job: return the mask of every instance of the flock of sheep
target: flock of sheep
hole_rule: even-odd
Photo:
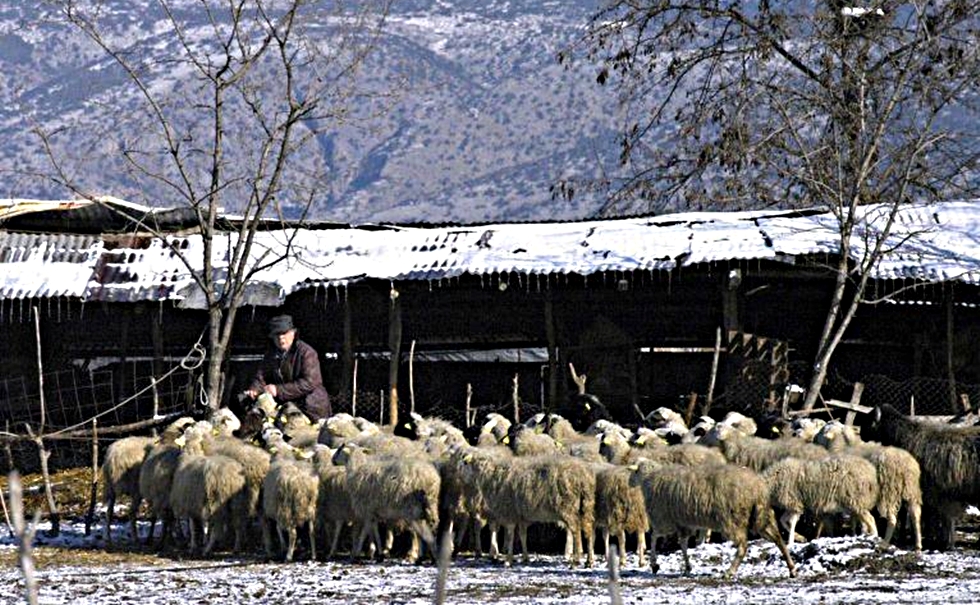
[[[221,547],[239,553],[259,526],[267,556],[292,561],[302,529],[312,558],[337,556],[344,528],[350,528],[350,557],[390,555],[396,534],[406,533],[410,542],[407,557],[413,562],[442,548],[469,549],[483,557],[483,529],[489,528],[489,557],[513,563],[516,536],[524,562],[529,558],[527,531],[532,524],[555,524],[565,530],[565,555],[571,564],[594,564],[594,536],[599,533],[607,554],[613,537],[623,553],[627,534],[634,534],[639,565],[646,566],[648,544],[651,569],[657,572],[657,538],[678,536],[688,572],[687,544],[716,532],[733,542],[737,551],[725,576],[733,578],[746,552],[749,537],[760,536],[776,544],[792,577],[796,569],[787,547],[798,539],[797,524],[804,514],[820,522],[842,512],[862,533],[878,536],[875,512],[884,520],[883,548],[892,541],[901,508],[907,509],[917,551],[921,549],[922,484],[933,485],[934,479],[920,476],[920,462],[904,448],[862,441],[853,428],[839,423],[801,419],[774,438],[758,437],[755,421],[734,412],[718,422],[704,416],[689,428],[678,414],[662,407],[647,416],[647,426],[632,430],[602,418],[576,428],[565,416],[540,414],[519,425],[500,415],[488,414],[483,424],[465,432],[443,420],[414,415],[393,429],[342,413],[313,425],[297,410],[260,403],[241,420],[222,409],[207,422],[182,419],[166,427],[159,437],[126,437],[110,445],[103,466],[108,541],[117,496],[132,497],[130,517],[133,539],[139,541],[136,516],[144,500],[151,516],[147,541],[157,540],[156,522],[161,521],[158,546],[183,548],[206,555]],[[778,511],[787,540],[783,539],[774,511]],[[329,538],[329,548],[317,547],[322,538]],[[169,545],[176,535],[186,543]],[[503,529],[503,549],[497,538]]]

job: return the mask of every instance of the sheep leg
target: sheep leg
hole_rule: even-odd
[[[507,549],[506,566],[512,566],[514,558],[513,556],[515,525],[509,524],[505,526],[504,539],[507,545]]]
[[[796,536],[795,528],[802,514],[799,513],[787,511],[782,515],[781,520],[788,531],[788,535],[787,546],[792,547]]]
[[[313,561],[317,560],[316,555],[316,531],[317,527],[315,522],[312,520],[307,523],[308,534],[310,543],[310,560]]]
[[[113,520],[113,514],[115,502],[115,495],[110,489],[106,489],[108,493],[106,503],[106,514],[105,537],[106,543],[110,546],[112,543],[112,538],[111,531]]]
[[[594,528],[589,528],[586,530],[584,529],[578,533],[580,544],[580,555],[582,550],[582,545],[581,543],[583,533],[584,535],[586,544],[585,546],[586,566],[591,568],[594,564]]]
[[[390,551],[390,545],[387,551],[383,550],[379,530],[378,524],[376,521],[371,523],[370,527],[373,540],[376,550],[376,556],[382,559],[385,558]]]
[[[922,549],[921,520],[921,505],[908,503],[908,513],[912,526],[915,543],[915,550],[919,553]]]
[[[263,543],[267,558],[272,559],[274,558],[270,524],[273,522],[267,518],[262,518],[262,527]]]
[[[879,546],[881,549],[885,549],[889,547],[891,543],[897,523],[897,513],[889,512],[885,515],[886,525],[884,535]]]
[[[725,575],[725,579],[733,579],[738,568],[745,556],[747,551],[747,536],[738,536],[736,543],[736,552],[731,565]]]
[[[492,560],[496,560],[500,554],[498,542],[498,531],[499,527],[497,523],[490,523],[490,538],[489,555]]]
[[[564,556],[567,562],[572,559],[574,550],[574,537],[571,529],[569,525],[565,526],[566,535],[564,551]]]
[[[474,551],[477,558],[482,558],[483,555],[482,550],[482,542],[481,538],[482,528],[484,524],[480,518],[474,516],[472,520],[473,526],[473,535]]]
[[[394,539],[394,533],[392,528],[388,527],[386,530],[386,535],[383,549],[382,553],[385,557],[390,556],[393,547]]]
[[[523,523],[518,525],[518,534],[521,542],[522,558],[522,562],[526,564],[530,562],[529,552],[527,546],[527,531],[528,525]]]
[[[603,527],[601,531],[602,532],[603,546],[605,555],[608,560],[610,553],[610,532],[608,527]]]
[[[777,524],[771,515],[763,526],[759,529],[759,533],[763,538],[767,539],[776,545],[788,567],[790,577],[796,577],[795,566],[786,544],[783,540]]]
[[[142,497],[134,497],[132,500],[132,508],[130,514],[130,522],[132,540],[134,544],[139,544],[139,534],[137,522],[138,520],[138,512],[142,503]]]
[[[354,560],[358,555],[359,557],[365,539],[368,533],[371,529],[368,522],[363,522],[360,530],[354,538],[352,543],[351,554],[351,559]]]
[[[684,571],[685,575],[690,575],[692,570],[689,558],[688,549],[690,538],[690,536],[682,532],[679,536],[679,542],[681,547],[684,564]]]
[[[650,553],[650,557],[651,571],[653,575],[657,574],[659,570],[659,565],[657,562],[657,544],[658,536],[655,534],[651,534]]]
[[[413,529],[410,531],[411,539],[410,547],[405,559],[410,563],[416,563],[420,557],[421,546],[418,531]]]
[[[878,536],[877,526],[874,518],[870,511],[864,510],[866,511],[856,511],[855,513],[860,521],[864,532],[873,537],[877,538]]]
[[[285,559],[286,562],[291,562],[293,559],[297,538],[297,530],[294,526],[290,526],[286,531],[288,539],[288,545],[286,550]]]
[[[637,544],[638,566],[642,568],[646,563],[646,532],[641,531],[637,533]]]

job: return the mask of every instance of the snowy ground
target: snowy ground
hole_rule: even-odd
[[[44,538],[42,524],[36,544],[41,604],[126,603],[156,604],[265,603],[327,604],[332,603],[433,603],[438,575],[433,564],[411,565],[396,560],[382,563],[310,562],[283,564],[231,557],[205,560],[183,560],[143,555],[95,562],[83,555],[101,543],[96,538],[83,536],[83,525],[62,523],[62,535],[58,539]],[[721,578],[735,550],[728,544],[707,544],[692,550],[693,575],[683,576],[680,552],[660,556],[661,572],[654,577],[648,568],[637,569],[635,555],[628,557],[618,585],[623,604],[669,603],[673,605],[699,605],[741,603],[847,604],[912,603],[980,603],[980,551],[970,547],[947,553],[926,552],[919,555],[894,549],[885,553],[875,552],[873,540],[862,538],[828,538],[792,547],[799,576],[791,580],[773,545],[759,541],[753,542],[734,582]],[[463,556],[454,561],[448,574],[446,604],[527,603],[579,604],[611,602],[608,574],[602,556],[593,569],[570,569],[559,557],[538,555],[527,566],[519,563],[512,568]],[[6,531],[0,541],[0,603],[25,602],[22,574],[16,565],[15,545]]]

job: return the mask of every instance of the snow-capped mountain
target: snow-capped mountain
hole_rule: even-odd
[[[385,112],[369,125],[342,126],[320,135],[311,162],[328,167],[331,177],[316,200],[312,218],[345,222],[465,222],[572,219],[591,216],[599,204],[594,196],[578,193],[571,202],[553,198],[549,189],[561,178],[575,175],[587,178],[617,170],[617,106],[613,91],[596,85],[594,68],[580,63],[570,68],[558,64],[556,53],[582,33],[596,0],[445,0],[426,2],[395,1],[378,48],[362,73],[375,91],[399,87]],[[127,77],[77,30],[66,24],[50,4],[40,1],[0,0],[0,197],[65,198],[69,193],[42,176],[52,170],[35,127],[56,133],[64,127],[79,135],[52,137],[55,153],[76,158],[68,165],[89,189],[162,207],[180,204],[171,192],[132,178],[116,150],[138,129],[141,106]],[[164,57],[176,51],[179,42],[164,25],[164,16],[152,0],[103,0],[109,37],[136,51]],[[183,82],[179,72],[154,74],[152,86],[179,92]],[[206,18],[195,1],[174,3],[203,28]]]

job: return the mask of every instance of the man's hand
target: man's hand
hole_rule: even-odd
[[[277,397],[277,389],[276,385],[272,384],[267,384],[264,388],[265,392],[270,394],[273,398]]]
[[[243,396],[247,397],[254,400],[258,397],[259,393],[259,392],[254,389],[248,389],[243,392]]]

